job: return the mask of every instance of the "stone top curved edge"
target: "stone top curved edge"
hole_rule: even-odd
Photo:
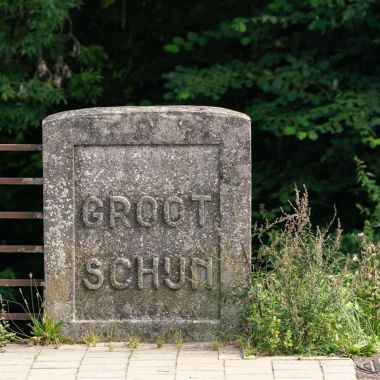
[[[193,114],[201,113],[226,117],[238,117],[250,121],[250,117],[243,113],[220,107],[204,106],[124,106],[120,107],[97,107],[66,111],[61,112],[50,115],[43,120],[44,123],[58,120],[87,117],[100,117],[105,116],[129,114],[137,112],[142,113],[164,113],[178,112],[195,113]]]

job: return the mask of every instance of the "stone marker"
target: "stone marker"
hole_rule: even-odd
[[[241,305],[233,299],[247,283],[250,258],[251,205],[250,120],[246,115],[226,109],[210,107],[174,106],[170,107],[129,107],[85,109],[54,114],[43,120],[44,174],[44,211],[46,310],[56,321],[63,320],[65,334],[79,339],[87,330],[103,336],[112,333],[121,339],[129,334],[145,336],[166,336],[180,329],[188,338],[200,340],[210,339],[218,330],[233,334],[241,321]]]

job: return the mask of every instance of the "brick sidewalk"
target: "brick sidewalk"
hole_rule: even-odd
[[[57,349],[50,347],[31,347],[19,345],[8,345],[5,352],[0,354],[0,380],[72,380],[76,379],[149,380],[273,380],[281,379],[334,380],[351,380],[356,378],[353,362],[349,359],[330,359],[322,358],[297,360],[291,357],[265,357],[253,359],[242,359],[239,349],[229,347],[218,352],[209,350],[209,344],[193,343],[186,344],[179,350],[173,345],[166,344],[163,348],[158,348],[152,344],[140,344],[138,348],[132,351],[123,344],[114,342],[110,348],[104,343],[100,343],[95,347],[87,347],[83,345],[65,345]]]

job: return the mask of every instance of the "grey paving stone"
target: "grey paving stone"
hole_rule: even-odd
[[[327,365],[329,366],[323,365],[323,372],[326,374],[334,374],[332,373],[341,374],[348,374],[355,373],[355,369],[353,365],[351,366],[337,366]]]
[[[56,369],[75,368],[79,368],[80,361],[37,361],[33,363],[33,369],[39,369],[43,368],[48,369]]]
[[[33,363],[34,359],[32,358],[18,358],[14,357],[16,358],[11,358],[7,359],[7,358],[0,359],[0,366],[5,365],[30,365]]]
[[[314,369],[306,370],[308,369],[297,370],[299,369],[291,369],[287,370],[274,370],[274,375],[276,379],[290,378],[299,379],[307,379],[311,378],[316,379],[323,379],[323,374],[321,369],[316,370]]]
[[[228,351],[219,351],[219,355],[218,356],[220,360],[238,360],[242,359],[242,354],[240,350],[230,350]]]
[[[164,353],[152,355],[148,354],[140,353],[133,353],[131,357],[131,360],[136,361],[145,361],[149,358],[151,358],[153,360],[167,360],[165,361],[176,360],[177,358],[177,353],[173,352],[175,353],[168,352],[170,353]]]
[[[129,361],[128,358],[111,357],[107,358],[96,358],[92,357],[88,358],[87,357],[83,358],[82,364],[99,364],[100,360],[101,361],[108,364],[113,363],[121,363],[121,364],[130,362]]]
[[[128,363],[107,363],[107,361],[100,361],[96,364],[83,364],[83,362],[80,366],[81,371],[95,371],[99,370],[100,371],[115,370],[126,371],[127,367],[128,367]]]
[[[27,379],[30,380],[43,380],[47,379],[51,380],[55,380],[68,379],[66,380],[74,379],[77,372],[77,370],[75,369],[31,369],[31,370]]]
[[[354,364],[353,360],[349,358],[337,358],[335,359],[324,359],[320,360],[321,365],[324,366],[353,366]]]
[[[176,376],[176,380],[224,380],[224,376],[223,372],[219,371],[180,371],[182,372],[177,372]]]
[[[77,348],[71,352],[68,346],[60,351],[45,347],[39,351],[28,351],[29,347],[23,346],[4,356],[0,355],[0,380],[73,380],[78,379],[142,380],[260,380],[297,380],[301,379],[310,380],[356,380],[355,368],[352,360],[343,358],[303,359],[299,360],[276,357],[260,357],[251,360],[241,359],[218,359],[218,352],[206,350],[195,350],[195,344],[187,352],[193,351],[194,355],[185,354],[181,356],[182,351],[175,350],[172,346],[168,350],[162,348],[159,355],[151,354],[154,346],[145,346],[143,350],[131,352],[123,351],[108,352],[100,350],[81,350]]]
[[[274,379],[273,375],[259,375],[261,374],[255,375],[238,375],[234,374],[232,375],[227,375],[225,376],[225,380],[274,380]]]
[[[175,367],[176,363],[175,360],[135,360],[137,361],[131,360],[129,366],[129,368],[140,368],[159,367],[163,367],[161,366],[168,367]]]
[[[125,377],[125,371],[118,371],[110,370],[102,371],[98,370],[92,371],[85,371],[79,370],[78,375],[77,373],[77,378],[103,379],[104,377],[113,378],[120,378]]]
[[[105,359],[110,358],[127,358],[127,360],[130,356],[130,353],[118,352],[89,352],[91,353],[86,353],[84,357],[89,358],[101,358]]]
[[[129,375],[127,376],[127,380],[173,380],[175,379],[175,375],[173,374],[166,375],[162,374],[145,375],[141,374],[132,374],[134,375]]]
[[[180,350],[178,356],[182,358],[183,357],[211,357],[217,359],[218,357],[218,352],[216,351],[204,350],[185,350],[187,351]]]
[[[205,357],[200,356],[196,357],[185,357],[187,358],[182,357],[178,357],[177,362],[178,364],[185,363],[199,363],[197,364],[204,363],[216,363],[220,360],[218,358],[214,357]]]
[[[225,373],[229,375],[235,374],[238,375],[249,375],[247,374],[254,375],[258,374],[263,375],[269,375],[273,373],[272,368],[270,367],[261,367],[247,366],[243,366],[239,367],[238,366],[234,367],[226,367],[225,369]]]
[[[275,370],[288,369],[320,369],[321,367],[319,361],[295,361],[291,360],[293,361],[273,361],[273,367]]]
[[[225,366],[228,367],[236,367],[234,366],[242,367],[240,366],[249,367],[265,367],[272,368],[272,361],[266,359],[264,360],[244,360],[246,359],[238,361],[236,360],[225,360]]]
[[[224,370],[224,365],[223,361],[218,361],[220,362],[210,363],[190,363],[182,362],[177,364],[177,371],[185,371],[189,370],[198,371],[211,371]]]
[[[176,372],[174,368],[173,369],[169,368],[148,368],[144,369],[140,368],[136,368],[134,369],[128,369],[128,376],[133,375],[154,375],[152,374],[164,375],[175,374]]]
[[[325,374],[324,377],[325,380],[355,380],[357,379],[356,374],[339,374],[336,373],[332,374]]]

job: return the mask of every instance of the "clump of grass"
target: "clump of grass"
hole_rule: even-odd
[[[110,352],[114,350],[114,346],[113,341],[112,343],[111,341],[107,343],[106,346]]]
[[[183,347],[184,343],[184,339],[182,333],[183,332],[179,330],[174,333],[174,338],[175,344],[178,349],[181,349]]]
[[[226,343],[218,340],[214,340],[216,341],[211,342],[210,346],[211,350],[216,351],[218,351],[226,346]]]
[[[162,348],[164,345],[164,340],[159,337],[155,337],[154,340],[154,342],[158,348]]]
[[[87,332],[82,338],[83,343],[88,347],[93,346],[91,347],[95,347],[100,341],[100,337],[94,332]]]
[[[15,330],[11,331],[16,334],[22,339],[26,339],[32,344],[37,344],[48,345],[52,344],[57,347],[63,343],[71,343],[70,338],[65,338],[62,334],[62,330],[64,323],[63,321],[56,322],[44,311],[42,298],[34,281],[33,280],[33,275],[30,273],[31,284],[30,289],[30,296],[27,298],[20,288],[19,291],[21,298],[21,303],[13,300],[2,300],[2,309],[5,309],[5,304],[14,304],[19,306],[28,315],[31,322],[27,324],[31,331],[28,333],[23,332],[15,323],[14,326]]]
[[[247,308],[246,320],[248,325],[246,344],[249,353],[282,354],[327,354],[334,353],[349,354],[370,353],[376,351],[376,336],[366,322],[366,315],[356,294],[355,276],[349,269],[351,264],[350,259],[344,257],[340,251],[341,233],[339,221],[335,230],[331,232],[332,223],[324,230],[317,228],[313,229],[310,220],[310,211],[306,188],[302,195],[296,188],[296,198],[291,213],[286,213],[273,223],[261,228],[256,227],[254,235],[261,244],[256,256],[257,266],[252,275],[252,280],[248,293],[249,304]]]
[[[53,344],[58,346],[65,342],[64,338],[61,331],[65,322],[61,321],[56,323],[52,320],[50,316],[43,312],[41,319],[31,316],[32,323],[28,324],[31,329],[31,334],[29,337],[30,341],[35,344],[39,344],[48,345]]]
[[[130,338],[129,336],[126,343],[128,348],[132,350],[133,350],[138,348],[138,339],[136,337],[132,336]]]

